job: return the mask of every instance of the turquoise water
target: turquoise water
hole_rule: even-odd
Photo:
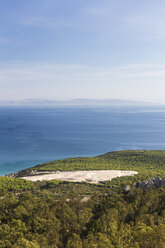
[[[87,156],[92,156],[116,150],[141,149],[165,149],[165,107],[108,107],[92,108],[88,107],[80,108],[73,108],[69,107],[63,108],[18,108],[0,107],[0,175],[4,175],[13,172],[47,161],[68,157]]]

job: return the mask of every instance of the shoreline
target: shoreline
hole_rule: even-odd
[[[64,171],[66,172],[57,171],[52,173],[46,174],[21,177],[19,178],[25,179],[31,181],[57,180],[75,182],[83,182],[94,183],[98,183],[101,181],[111,180],[114,178],[125,176],[131,176],[136,175],[139,173],[137,171],[133,171],[115,170],[90,170],[88,171]]]

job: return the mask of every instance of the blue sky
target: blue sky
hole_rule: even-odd
[[[0,0],[1,5],[0,10],[0,100],[15,100],[31,98],[61,99],[82,98],[110,98],[150,100],[156,101],[165,99],[165,1],[161,0],[133,0],[30,0],[26,1],[18,0]]]

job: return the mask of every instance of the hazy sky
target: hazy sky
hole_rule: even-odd
[[[165,0],[159,0],[52,0],[0,0],[0,100],[35,98],[57,99],[80,98],[112,98],[154,100],[165,99]]]

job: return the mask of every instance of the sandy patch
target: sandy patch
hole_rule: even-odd
[[[24,179],[32,181],[39,181],[56,179],[57,180],[67,181],[76,182],[80,182],[85,181],[89,183],[97,183],[100,181],[110,180],[117,177],[126,176],[130,176],[138,174],[138,172],[136,171],[128,171],[110,170],[93,170],[91,171],[78,171],[56,172],[48,173],[50,174],[32,176],[22,177],[22,179]]]

